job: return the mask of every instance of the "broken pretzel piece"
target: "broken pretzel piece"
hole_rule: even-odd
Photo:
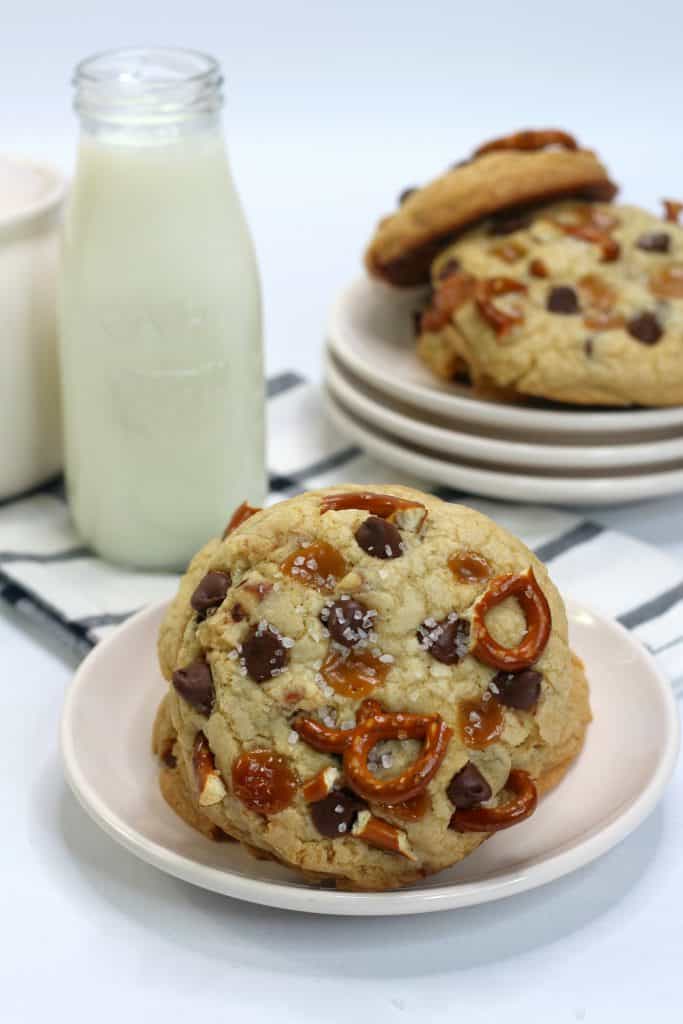
[[[361,810],[351,831],[352,835],[377,848],[401,855],[409,860],[415,862],[417,858],[410,847],[406,833],[387,822],[372,815],[370,811]]]
[[[199,806],[209,806],[220,802],[226,795],[226,789],[218,771],[215,767],[215,761],[204,733],[199,732],[195,740],[192,752],[192,764],[196,782],[199,792]]]

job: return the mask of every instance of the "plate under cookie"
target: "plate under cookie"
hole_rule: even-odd
[[[311,886],[282,865],[254,859],[236,844],[215,844],[183,823],[164,802],[157,783],[157,764],[150,750],[151,725],[165,686],[156,661],[156,635],[167,605],[157,604],[135,615],[96,648],[83,662],[66,695],[61,728],[62,752],[67,780],[81,804],[100,827],[130,852],[167,873],[209,890],[263,905],[306,912],[357,916],[410,914],[457,908],[503,898],[553,881],[601,856],[638,826],[656,805],[673,770],[679,743],[678,716],[671,689],[648,654],[625,629],[573,601],[567,601],[571,643],[587,667],[594,718],[582,754],[556,790],[552,790],[529,821],[496,836],[459,865],[399,892],[347,893]],[[623,749],[638,751],[638,757],[618,759]]]

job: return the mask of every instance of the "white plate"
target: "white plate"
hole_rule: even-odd
[[[546,797],[531,820],[496,836],[458,866],[403,891],[392,893],[346,893],[311,887],[283,866],[254,859],[236,844],[214,844],[188,827],[167,807],[158,790],[156,767],[150,751],[152,719],[165,688],[156,663],[156,635],[166,605],[156,605],[137,614],[97,647],[82,664],[67,693],[61,728],[62,751],[67,778],[82,806],[108,834],[141,859],[177,877],[210,890],[263,905],[309,912],[351,915],[385,915],[418,913],[462,907],[493,900],[543,885],[592,861],[628,835],[654,808],[672,772],[678,748],[678,718],[672,692],[648,654],[623,628],[569,601],[571,644],[587,665],[594,717],[583,753],[559,787]]]
[[[561,406],[540,403],[540,407],[517,406],[473,398],[467,388],[451,383],[438,381],[416,357],[411,313],[418,307],[423,290],[400,291],[361,277],[338,296],[330,315],[329,338],[334,352],[345,365],[373,387],[420,408],[443,416],[499,428],[510,427],[514,432],[527,431],[551,435],[568,434],[585,441],[587,436],[606,435],[615,440],[636,440],[646,431],[678,433],[683,425],[683,408],[596,411],[574,407],[569,411]]]
[[[563,475],[553,474],[541,467],[538,472],[520,472],[502,465],[489,465],[445,457],[429,449],[414,448],[366,423],[348,410],[327,390],[325,394],[328,415],[338,430],[373,456],[404,472],[435,483],[498,499],[527,503],[558,504],[565,506],[612,505],[647,500],[683,491],[683,463],[679,462],[677,468],[657,472],[610,470],[568,472]]]
[[[610,469],[616,467],[650,466],[678,459],[683,461],[683,437],[633,444],[598,444],[588,445],[544,444],[539,441],[519,441],[502,436],[492,436],[464,421],[458,430],[447,421],[390,399],[355,376],[328,351],[325,369],[326,385],[333,395],[346,408],[362,417],[368,424],[376,426],[401,440],[433,449],[436,453],[513,466],[546,467],[556,471],[566,469]]]

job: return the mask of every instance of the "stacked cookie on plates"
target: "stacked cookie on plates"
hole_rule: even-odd
[[[366,253],[366,265],[372,275],[400,288],[431,283],[431,294],[419,318],[417,350],[421,359],[440,379],[455,380],[468,376],[476,392],[514,401],[529,396],[582,405],[625,406],[667,406],[683,404],[683,229],[676,223],[682,205],[667,201],[663,220],[635,207],[613,204],[616,189],[598,158],[562,131],[527,131],[481,146],[471,158],[428,185],[405,194],[398,210],[381,222]]]

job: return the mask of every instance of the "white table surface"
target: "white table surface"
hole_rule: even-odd
[[[597,863],[543,889],[484,907],[413,918],[366,920],[319,918],[262,909],[204,892],[156,872],[116,846],[83,814],[63,782],[56,734],[63,692],[75,666],[71,656],[12,611],[0,613],[0,721],[4,722],[0,859],[0,1021],[4,1024],[55,1022],[277,1022],[503,1021],[507,1024],[678,1021],[683,1018],[683,765],[658,809],[631,837]],[[0,45],[14,78],[3,114],[3,145],[71,166],[74,141],[66,84],[70,63],[90,50],[140,39],[168,39],[218,51],[228,66],[232,155],[264,273],[269,371],[293,367],[317,377],[325,313],[334,291],[358,271],[358,253],[370,226],[402,187],[423,179],[469,150],[478,139],[519,124],[564,124],[597,144],[624,184],[625,198],[654,206],[660,195],[680,193],[683,135],[679,132],[681,5],[660,0],[634,7],[578,0],[570,15],[535,3],[497,12],[509,20],[494,33],[491,5],[463,7],[454,3],[313,5],[305,3],[204,4],[200,10],[121,1],[114,7],[64,2],[15,6],[3,21]],[[593,518],[653,543],[683,562],[682,497],[589,513]]]

